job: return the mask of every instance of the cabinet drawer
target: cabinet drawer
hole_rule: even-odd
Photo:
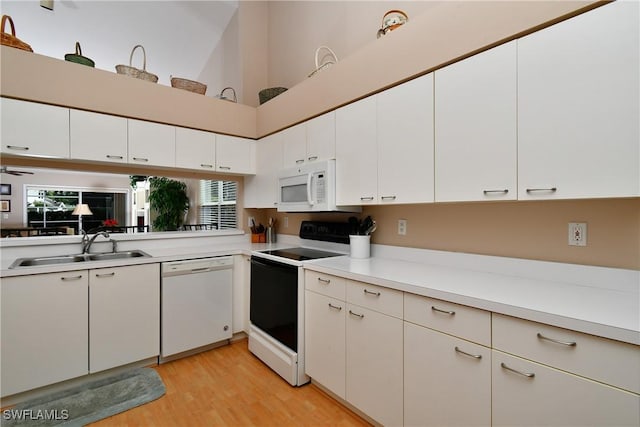
[[[547,325],[493,313],[493,348],[531,360],[625,389],[640,394],[640,346],[615,341]]]
[[[346,283],[347,302],[362,306],[398,318],[402,318],[403,312],[403,305],[402,298],[403,292],[383,287],[362,282],[347,280]]]
[[[312,291],[334,298],[344,301],[346,293],[345,289],[346,285],[346,279],[339,277],[311,271],[305,271],[305,289]]]
[[[487,346],[491,346],[491,313],[483,310],[408,293],[404,294],[404,304],[405,320],[449,334],[456,336]]]

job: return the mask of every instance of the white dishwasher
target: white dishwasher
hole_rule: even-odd
[[[232,335],[232,276],[233,258],[229,256],[162,263],[161,308],[161,361],[176,358],[175,355],[230,339]]]

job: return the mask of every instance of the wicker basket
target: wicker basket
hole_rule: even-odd
[[[15,29],[13,21],[9,15],[3,15],[1,21],[0,27],[1,37],[0,44],[11,47],[31,52],[33,51],[29,44],[26,43],[15,37]],[[11,34],[5,33],[5,24],[8,20],[11,28]]]
[[[73,62],[91,67],[95,67],[95,62],[89,58],[82,56],[81,46],[80,46],[79,42],[76,42],[75,47],[75,54],[73,53],[65,54],[65,61]]]
[[[285,91],[287,90],[287,88],[281,87],[272,87],[274,88],[269,88],[261,90],[259,93],[259,98],[260,104],[263,104],[273,98],[279,95]]]
[[[180,78],[175,77],[171,77],[171,87],[177,88],[204,95],[206,93],[207,85],[196,81]]]
[[[158,81],[158,76],[154,74],[150,73],[146,71],[146,53],[144,47],[141,45],[135,45],[130,55],[130,59],[129,66],[125,65],[116,65],[116,69],[117,73],[144,80],[149,81],[155,83]],[[131,66],[132,62],[132,58],[134,53],[137,48],[141,48],[143,53],[143,69],[141,70]]]

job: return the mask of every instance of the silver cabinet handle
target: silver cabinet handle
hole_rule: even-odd
[[[526,191],[527,193],[538,192],[556,192],[558,188],[554,187],[550,187],[552,188],[527,188]]]
[[[201,167],[206,168],[212,168],[215,167],[211,164],[200,164]]]
[[[322,283],[327,284],[328,284],[332,281],[330,279],[326,279],[322,278],[319,277],[317,280]]]
[[[115,276],[115,272],[112,272],[108,273],[99,273],[101,274],[96,273],[95,277],[99,278],[106,277],[111,277]]]
[[[362,314],[354,313],[353,311],[349,310],[349,314],[350,314],[357,317],[362,318],[360,319],[364,318],[364,314]]]
[[[318,159],[318,156],[311,156],[309,157],[308,158],[309,161],[314,161]]]
[[[342,309],[342,307],[338,306],[334,306],[333,304],[329,303],[328,302],[328,305],[331,309],[335,309],[339,311],[343,310]]]
[[[510,191],[507,189],[503,189],[505,190],[483,190],[483,194],[487,195],[494,194],[506,194]]]
[[[390,196],[381,196],[381,200],[395,200],[396,198],[395,194]]]
[[[81,275],[77,275],[79,276],[69,276],[61,277],[61,280],[64,281],[71,281],[78,280],[82,279],[83,276]]]
[[[455,347],[455,352],[459,353],[466,356],[473,358],[478,360],[482,358],[482,355],[475,355],[464,351],[459,349],[456,345]]]
[[[374,295],[374,296],[378,297],[382,294],[379,292],[373,292],[366,289],[364,289],[364,294]]]
[[[530,378],[534,378],[536,374],[532,373],[528,373],[524,372],[508,367],[505,363],[501,362],[501,367],[506,370],[525,377]]]
[[[301,164],[304,163],[304,159],[299,159],[295,160],[296,165],[297,164]]]
[[[106,155],[106,158],[110,159],[114,159],[121,160],[125,157],[117,155]]]
[[[551,338],[545,336],[540,333],[537,333],[537,337],[541,340],[543,340],[562,345],[570,347],[574,347],[577,346],[577,343],[573,341],[563,341]]]
[[[452,311],[440,309],[434,306],[431,306],[431,310],[436,312],[445,314],[450,315],[455,315],[455,311]]]
[[[374,200],[374,197],[370,196],[368,197],[360,197],[360,200],[363,201],[370,201]]]
[[[20,146],[10,145],[5,146],[9,149],[15,150],[28,151],[29,149],[29,147],[25,146]]]
[[[134,161],[148,162],[149,160],[148,158],[134,157],[133,158]]]
[[[219,166],[219,169],[226,170],[231,170],[231,167],[227,166]]]

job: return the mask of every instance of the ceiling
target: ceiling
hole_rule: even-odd
[[[170,76],[196,80],[199,76],[238,7],[238,0],[177,0],[173,1],[155,0],[130,1],[116,0],[105,1],[85,0],[54,0],[53,11],[40,7],[40,0],[2,0],[0,7],[2,14],[10,15],[15,23],[17,37],[30,44],[35,53],[62,59],[66,53],[74,53],[76,41],[80,42],[83,55],[94,60],[97,68],[115,72],[115,65],[122,64],[128,65],[131,52],[135,45],[142,44],[146,52],[146,70],[159,76],[159,83],[170,85]],[[143,57],[141,49],[137,49],[133,59],[133,66],[143,68]],[[11,31],[7,24],[5,31]]]

